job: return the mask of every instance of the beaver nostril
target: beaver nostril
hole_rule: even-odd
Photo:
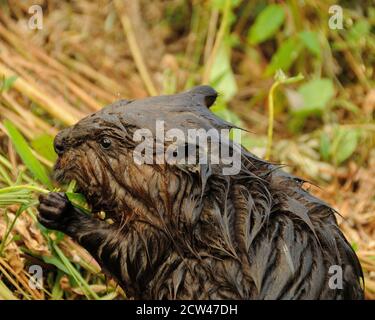
[[[54,141],[54,149],[55,151],[59,156],[63,154],[66,149],[66,144],[65,140],[60,132],[55,138]]]
[[[57,134],[54,140],[54,149],[56,153],[60,156],[67,150],[67,140],[70,131],[69,128],[65,129],[64,129]]]

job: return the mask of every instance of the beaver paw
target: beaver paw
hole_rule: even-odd
[[[38,212],[39,210],[38,220],[41,224],[50,229],[53,229],[61,231],[65,231],[70,219],[72,206],[65,193],[61,192],[51,192],[47,194],[41,194],[39,198]]]

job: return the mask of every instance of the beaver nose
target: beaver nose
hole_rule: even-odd
[[[56,136],[54,140],[54,149],[56,153],[60,156],[63,154],[66,149],[66,141],[67,133],[66,129],[61,131],[56,135]]]

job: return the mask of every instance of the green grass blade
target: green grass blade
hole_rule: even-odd
[[[4,255],[3,254],[3,252],[7,243],[8,238],[15,225],[16,222],[20,215],[27,209],[28,205],[29,204],[22,204],[17,211],[14,219],[9,227],[6,232],[1,242],[0,247],[0,256]]]
[[[6,285],[0,280],[0,300],[17,300],[19,299],[15,296],[13,294],[10,289],[8,289]]]
[[[53,188],[50,180],[44,167],[39,161],[32,153],[30,148],[28,144],[22,135],[12,122],[5,120],[4,124],[12,141],[17,152],[26,166],[38,180],[51,189]]]
[[[92,290],[89,285],[83,278],[80,273],[76,270],[69,260],[55,243],[52,244],[54,250],[57,254],[65,266],[69,271],[79,286],[85,294],[87,298],[90,298],[90,296],[96,300],[100,299],[98,295],[93,291]]]

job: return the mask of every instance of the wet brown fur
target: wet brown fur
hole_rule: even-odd
[[[76,179],[80,189],[86,196],[94,211],[104,210],[116,222],[111,225],[88,216],[73,208],[62,197],[42,198],[40,221],[47,226],[66,232],[92,253],[105,270],[116,278],[129,296],[149,299],[363,299],[361,284],[362,272],[357,257],[338,227],[333,208],[311,195],[302,188],[303,181],[282,171],[279,167],[260,159],[243,149],[240,174],[225,177],[221,172],[220,165],[186,166],[161,164],[135,165],[132,154],[136,144],[132,139],[135,129],[145,127],[151,129],[156,118],[165,120],[167,126],[182,128],[231,128],[231,125],[215,117],[208,109],[216,97],[216,91],[203,85],[183,94],[132,101],[120,101],[82,120],[76,125],[61,132],[55,139],[62,149],[55,169],[58,180]],[[329,288],[330,267],[335,265],[342,267],[343,289]],[[104,136],[111,140],[111,147],[105,150],[100,144]],[[60,210],[50,209],[57,206]]]

